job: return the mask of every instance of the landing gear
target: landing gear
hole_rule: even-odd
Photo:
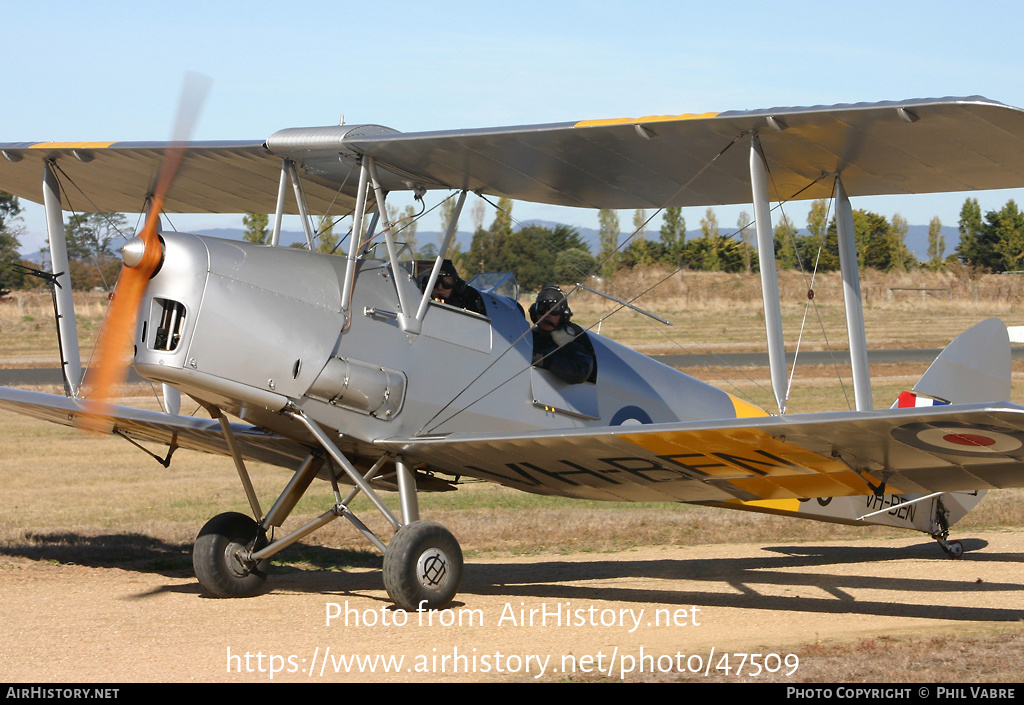
[[[210,520],[200,533],[194,546],[193,561],[196,575],[205,592],[215,597],[247,597],[261,592],[266,578],[265,566],[272,556],[318,529],[339,518],[346,518],[375,546],[384,554],[383,579],[387,593],[397,606],[408,611],[443,608],[451,602],[460,587],[463,569],[463,553],[453,535],[439,523],[419,520],[416,475],[401,456],[382,454],[369,470],[359,471],[318,424],[300,411],[290,411],[289,415],[307,429],[341,472],[329,468],[328,475],[336,501],[330,509],[287,535],[268,543],[266,532],[282,525],[312,481],[322,471],[326,458],[318,451],[311,451],[268,513],[263,514],[229,424],[214,406],[210,415],[220,419],[225,438],[249,500],[253,515],[262,518],[259,522],[239,513],[222,514]],[[364,494],[397,533],[387,546],[350,509],[350,502],[360,493]],[[388,461],[393,462],[399,493],[401,520],[381,499],[371,485]],[[342,496],[339,481],[344,476],[355,486],[346,496]]]
[[[964,550],[962,543],[959,540],[947,541],[943,539],[939,539],[939,544],[947,555],[949,557],[953,559],[958,559],[962,558]]]
[[[460,546],[452,534],[440,524],[427,521],[415,521],[401,528],[387,547],[383,563],[383,581],[388,595],[400,608],[411,611],[423,609],[439,609],[449,604],[457,592],[462,578],[463,558]]]
[[[934,505],[933,526],[931,535],[939,544],[948,557],[954,559],[958,559],[962,558],[964,550],[963,545],[959,540],[948,541],[949,531],[949,512],[944,505],[941,497],[936,500]]]
[[[200,584],[210,596],[219,598],[246,597],[258,594],[262,589],[266,579],[265,564],[250,557],[251,552],[258,550],[267,544],[265,530],[250,517],[232,512],[216,516],[203,527],[196,540],[193,551],[193,566]]]

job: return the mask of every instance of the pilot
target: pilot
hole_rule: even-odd
[[[443,263],[431,294],[431,299],[480,314],[487,315],[483,299],[479,292],[460,278],[451,260],[445,259]],[[429,281],[429,272],[421,282],[421,288],[425,288]]]
[[[596,376],[596,357],[591,343],[584,329],[570,321],[572,315],[563,292],[557,286],[546,286],[541,291],[535,303],[530,306],[529,313],[533,323],[533,365],[550,371],[566,383],[575,384],[594,380]]]

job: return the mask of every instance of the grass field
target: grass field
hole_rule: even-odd
[[[6,500],[0,524],[0,563],[15,558],[110,566],[126,563],[191,571],[190,546],[200,525],[222,511],[248,511],[231,460],[180,451],[168,471],[130,444],[4,413],[0,443]],[[643,505],[598,503],[534,496],[479,482],[454,493],[421,496],[422,514],[447,525],[460,541],[469,559],[484,552],[605,552],[643,545],[694,545],[735,542],[785,541],[794,542],[900,534],[893,529],[845,527],[675,504]],[[627,310],[602,320],[616,305],[587,293],[571,302],[578,321],[646,353],[763,351],[764,331],[756,276],[685,273],[665,282],[635,302],[673,321],[670,328]],[[1013,325],[1024,324],[1024,280],[1011,276],[974,277],[960,274],[866,275],[864,281],[867,340],[872,348],[939,348],[967,326],[994,315]],[[0,367],[56,365],[55,338],[49,294],[15,294],[0,303]],[[344,522],[336,522],[279,555],[281,565],[333,570],[348,565],[379,565],[380,557]],[[846,409],[853,403],[848,364],[797,368],[790,409],[805,412]],[[802,343],[803,349],[846,349],[839,275],[819,276]],[[806,646],[807,652],[853,665],[849,677],[832,669],[818,679],[842,681],[872,673],[867,665],[882,659],[893,661],[922,648],[922,643],[877,640],[873,643]],[[715,367],[685,371],[765,407],[770,397],[767,369]],[[1024,490],[989,494],[983,507],[958,524],[958,529],[1024,527]],[[872,368],[875,405],[886,407],[898,392],[911,387],[926,365],[877,365]],[[1019,629],[1011,634],[983,635],[970,648],[1014,664],[1009,671],[992,671],[992,680],[1020,680],[1024,671],[1005,655],[1024,645]],[[806,282],[791,272],[781,277],[787,340],[795,340],[807,307]],[[87,361],[105,309],[104,294],[88,294],[78,298],[82,359]],[[253,464],[249,470],[266,509],[289,476],[280,470]],[[300,503],[286,529],[321,513],[334,503],[329,489],[314,487]],[[615,281],[618,296],[644,291],[661,277],[657,272]],[[1014,363],[1014,401],[1024,404],[1024,364]],[[356,510],[376,532],[388,535],[382,520],[357,502]],[[133,389],[131,403],[156,407],[147,389]],[[918,680],[950,680],[950,673],[940,667]]]

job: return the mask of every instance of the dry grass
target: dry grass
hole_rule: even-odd
[[[707,677],[669,673],[649,680],[664,682],[769,683],[885,684],[904,683],[946,684],[950,689],[965,684],[993,683],[1018,684],[1024,679],[1024,665],[1018,656],[1024,645],[1024,629],[1016,626],[976,633],[937,634],[923,637],[885,636],[860,639],[854,642],[817,642],[802,645],[786,651],[799,657],[799,669],[791,676],[785,675],[790,669],[784,667],[774,673],[763,672],[758,676],[737,676],[712,670]]]
[[[772,661],[771,666],[778,669],[773,674],[764,669],[759,676],[739,675],[712,668],[707,676],[670,672],[636,679],[651,682],[823,684],[896,684],[911,683],[944,684],[949,688],[961,687],[965,684],[1015,684],[1024,680],[1024,665],[1018,656],[1024,645],[1024,628],[1008,627],[977,633],[938,634],[920,637],[884,636],[860,639],[854,642],[814,642],[786,650],[785,654],[795,654],[799,660],[796,671],[789,677],[790,668]],[[582,680],[598,681],[607,679],[594,677]],[[857,697],[858,702],[869,697]]]
[[[0,367],[7,368],[43,366],[59,366],[52,298],[48,291],[32,290],[23,292],[15,292],[0,300]],[[83,361],[87,360],[96,340],[107,307],[107,294],[100,292],[75,292],[75,303],[80,349]]]
[[[667,271],[654,268],[641,272],[625,272],[599,286],[623,299],[639,296],[634,303],[674,322],[670,328],[628,310],[621,310],[601,323],[600,333],[648,354],[764,351],[764,328],[758,275],[682,271],[669,277]],[[941,347],[972,324],[991,316],[1003,317],[1009,325],[1024,324],[1024,277],[1013,275],[978,275],[962,267],[942,272],[920,271],[884,274],[871,270],[862,273],[862,287],[868,344],[873,348]],[[44,291],[14,292],[0,302],[0,367],[57,362],[51,296]],[[818,274],[813,283],[814,301],[822,322],[811,308],[801,349],[847,348],[842,285],[839,273]],[[781,272],[780,293],[788,348],[793,346],[807,307],[807,280],[800,272]],[[82,359],[87,360],[106,309],[107,295],[102,292],[75,292]],[[576,321],[588,327],[620,306],[582,290],[571,297]],[[524,292],[523,305],[532,304],[532,295]],[[924,288],[938,291],[907,290]]]
[[[1020,683],[1024,678],[1024,665],[1018,657],[1024,644],[1024,630],[1017,627],[978,634],[943,634],[924,638],[886,637],[863,639],[851,644],[839,643],[818,643],[806,645],[797,650],[805,657],[801,682],[926,683]]]
[[[651,270],[640,273],[624,273],[603,288],[625,300],[644,292],[634,303],[674,323],[671,329],[631,311],[623,311],[601,324],[601,333],[649,354],[717,353],[763,351],[765,334],[758,275],[682,272],[665,279],[667,272]],[[972,278],[966,269],[954,272],[924,272],[885,274],[867,270],[862,278],[865,324],[870,348],[942,347],[971,324],[992,316],[1004,317],[1008,324],[1021,324],[1024,278],[1011,275],[985,275]],[[839,273],[819,274],[814,282],[814,305],[809,310],[802,350],[847,349],[842,283]],[[780,295],[788,349],[792,349],[808,306],[807,283],[799,272],[781,272]],[[582,291],[571,299],[576,322],[588,326],[619,307],[616,303]],[[907,288],[943,289],[948,291],[911,291]]]

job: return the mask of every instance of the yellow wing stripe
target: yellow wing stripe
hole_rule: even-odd
[[[763,510],[771,512],[780,512],[798,514],[801,506],[800,500],[796,499],[788,499],[784,500],[765,500],[747,501],[731,500],[721,503],[725,506],[733,507],[737,505],[752,510]]]
[[[622,433],[620,438],[642,448],[668,463],[679,466],[708,482],[725,482],[761,500],[790,500],[805,498],[873,494],[868,482],[879,484],[874,477],[863,477],[842,461],[820,454],[796,444],[775,438],[759,429],[735,429],[713,429],[680,433],[668,432]],[[890,492],[900,492],[899,488],[889,487]]]
[[[744,418],[761,417],[770,416],[767,412],[762,409],[730,395],[728,396],[733,405],[736,413],[736,418]]]
[[[698,114],[663,115],[657,116],[648,116],[637,118],[621,118],[609,119],[587,120],[577,122],[574,127],[585,127],[626,124],[640,124],[644,123],[686,120],[709,119],[717,117],[720,114],[716,112],[709,112]]]
[[[45,142],[33,144],[28,147],[30,149],[100,149],[109,147],[116,143],[112,141],[110,142]]]

